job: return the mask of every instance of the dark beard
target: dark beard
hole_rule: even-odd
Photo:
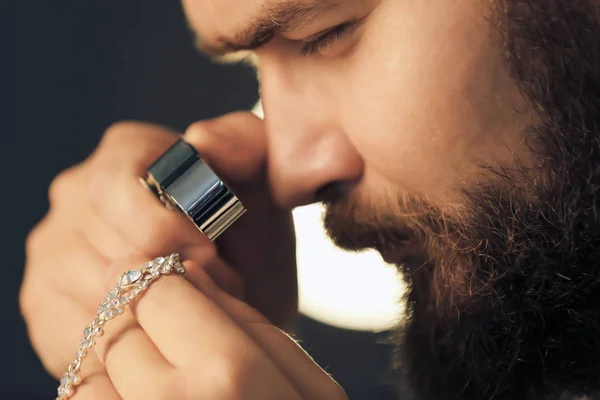
[[[588,0],[502,0],[495,16],[511,70],[522,91],[541,114],[544,122],[526,132],[529,146],[540,167],[540,171],[491,169],[489,185],[463,191],[469,211],[458,218],[450,218],[423,201],[403,195],[400,208],[420,217],[403,218],[396,215],[366,215],[357,205],[332,203],[328,208],[324,223],[332,239],[340,246],[349,249],[393,246],[411,235],[424,243],[424,259],[407,260],[404,272],[409,288],[407,296],[407,324],[398,330],[397,370],[407,381],[416,399],[563,399],[592,394],[600,388],[600,10]]]

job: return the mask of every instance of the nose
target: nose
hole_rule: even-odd
[[[333,105],[335,103],[323,85],[318,85],[314,77],[301,78],[290,68],[266,69],[262,63],[261,79],[261,98],[265,115],[268,147],[268,170],[272,193],[278,205],[287,209],[319,201],[333,200],[347,192],[362,177],[363,167],[363,160],[342,128],[343,122],[338,120]]]
[[[281,128],[281,134],[269,143],[269,176],[273,194],[278,205],[289,209],[306,204],[321,201],[332,201],[348,192],[360,177],[362,168],[360,159],[349,145],[342,132],[334,130],[320,130],[297,132],[297,125],[292,131]]]

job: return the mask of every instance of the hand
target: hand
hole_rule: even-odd
[[[119,399],[173,399],[324,399],[333,400],[346,398],[342,389],[310,359],[308,355],[285,333],[272,325],[260,314],[218,287],[198,264],[186,262],[188,272],[185,276],[195,282],[194,286],[180,276],[174,275],[161,276],[139,297],[125,307],[125,312],[104,324],[104,334],[96,339],[96,345],[82,364],[81,372],[83,380],[75,389],[74,400],[98,399],[108,400]],[[135,257],[111,266],[108,274],[117,277],[127,270],[139,268],[147,259]],[[107,280],[106,293],[112,288],[116,279]]]
[[[297,291],[293,227],[290,213],[275,206],[271,198],[265,171],[265,135],[262,121],[248,113],[236,113],[217,119],[193,124],[186,133],[185,139],[197,148],[202,156],[243,201],[249,211],[217,240],[217,245],[211,243],[186,219],[167,209],[140,185],[138,179],[149,165],[179,138],[179,134],[157,126],[135,123],[118,124],[109,129],[94,154],[82,163],[60,174],[53,182],[49,191],[50,209],[46,217],[36,226],[28,237],[26,270],[20,296],[20,304],[33,346],[47,370],[55,377],[59,377],[71,361],[83,328],[93,317],[98,305],[105,295],[104,286],[108,264],[136,253],[150,258],[179,251],[183,259],[196,261],[218,285],[258,310],[278,327],[288,328],[297,313]]]

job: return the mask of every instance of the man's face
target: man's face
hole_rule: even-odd
[[[514,152],[523,155],[522,135],[525,127],[532,123],[532,117],[502,61],[495,33],[486,19],[490,13],[479,0],[362,1],[343,0],[295,1],[241,0],[203,1],[189,0],[184,3],[190,23],[207,45],[218,46],[220,37],[237,44],[236,35],[251,26],[257,15],[282,13],[282,6],[292,11],[316,6],[315,15],[307,15],[290,30],[280,32],[268,43],[254,52],[258,60],[261,94],[269,136],[269,160],[273,187],[281,204],[289,207],[313,200],[316,192],[327,183],[338,182],[356,197],[382,207],[392,192],[406,192],[426,199],[439,207],[450,208],[461,203],[457,190],[464,182],[481,180],[479,164],[512,163]],[[335,33],[319,46],[306,44],[342,24],[348,24],[339,35]],[[315,51],[306,55],[307,47]]]
[[[318,200],[327,204],[325,224],[334,242],[347,249],[375,248],[404,271],[411,290],[407,296],[409,316],[399,338],[402,360],[418,398],[541,398],[551,391],[581,393],[597,388],[600,351],[600,270],[591,259],[600,244],[600,226],[594,187],[600,187],[600,147],[597,143],[599,106],[593,88],[600,88],[598,12],[590,1],[376,0],[183,0],[187,16],[205,51],[217,54],[246,48],[258,69],[267,131],[269,173],[275,198],[281,206],[290,208]]]

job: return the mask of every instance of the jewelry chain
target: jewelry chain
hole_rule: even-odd
[[[58,396],[55,400],[66,400],[74,394],[76,385],[81,384],[80,369],[83,360],[96,343],[95,339],[103,335],[104,331],[104,325],[110,320],[116,317],[124,312],[124,307],[138,297],[156,280],[161,276],[174,273],[180,275],[185,274],[185,268],[180,261],[179,254],[175,253],[167,257],[160,257],[144,264],[141,268],[128,271],[122,274],[113,288],[99,306],[97,315],[91,323],[85,327],[79,347],[75,355],[75,359],[68,367],[67,371],[60,380],[60,385],[57,390]]]

